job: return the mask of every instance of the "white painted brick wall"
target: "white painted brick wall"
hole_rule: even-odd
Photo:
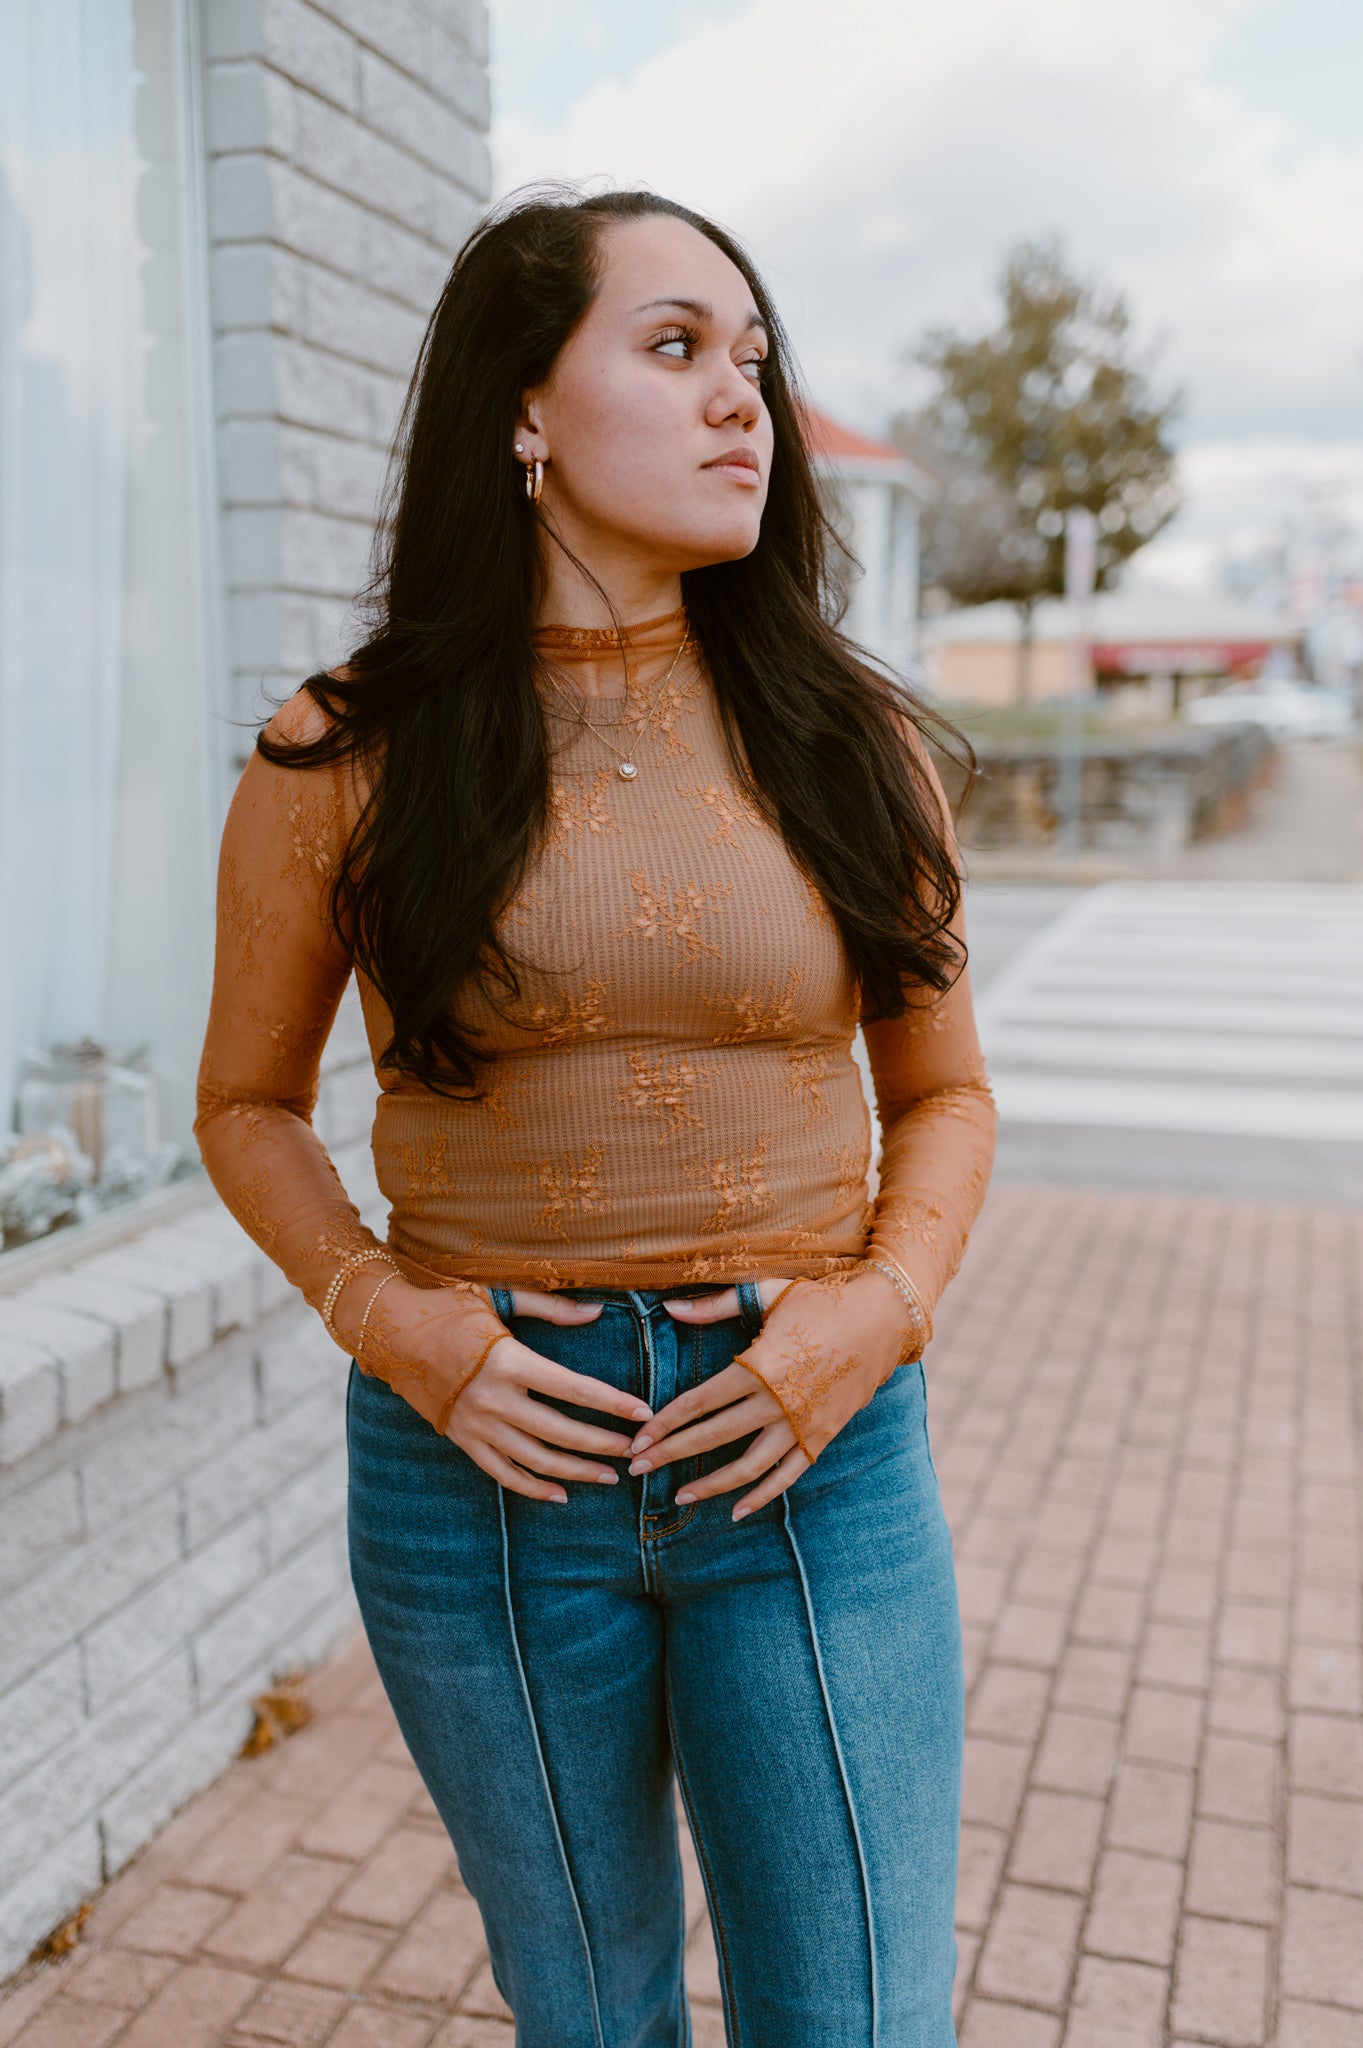
[[[486,8],[468,0],[205,0],[204,23],[212,303],[233,716],[255,720],[266,708],[261,683],[276,697],[343,653],[347,609],[366,572],[374,509],[389,440],[427,316],[456,250],[490,194]]]
[[[0,1261],[0,1976],[230,1762],[250,1726],[250,1698],[276,1675],[320,1659],[355,1620],[344,1546],[344,1357],[271,1263],[214,1202],[94,1254],[74,1250],[71,1264],[7,1290]],[[212,314],[232,715],[254,722],[307,673],[340,658],[344,618],[364,571],[386,449],[425,320],[455,252],[488,197],[487,21],[484,0],[202,0]],[[369,1147],[375,1085],[353,985],[326,1048],[316,1124],[366,1222],[387,1229]],[[230,784],[250,743],[240,728]]]

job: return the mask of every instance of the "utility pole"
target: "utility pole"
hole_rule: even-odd
[[[1084,738],[1083,722],[1090,681],[1091,602],[1096,578],[1097,520],[1086,508],[1075,506],[1065,515],[1065,595],[1071,623],[1070,688],[1063,705],[1057,784],[1058,841],[1061,852],[1072,855],[1078,852],[1081,842]]]

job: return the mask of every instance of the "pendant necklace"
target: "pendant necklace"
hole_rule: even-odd
[[[545,661],[544,666],[552,684],[568,702],[578,720],[621,757],[616,772],[622,779],[633,780],[638,774],[637,764],[588,718],[577,700],[579,693],[570,693],[557,681],[551,664]],[[662,700],[663,693],[689,643],[689,624],[681,643],[666,673],[657,687],[646,718],[636,735],[636,745],[642,739]],[[628,662],[626,657],[625,664],[627,694],[630,683]]]

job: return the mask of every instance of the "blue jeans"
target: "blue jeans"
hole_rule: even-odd
[[[684,1462],[616,1484],[568,1481],[566,1506],[506,1491],[381,1382],[351,1369],[348,1401],[350,1561],[364,1625],[396,1716],[482,1912],[496,1982],[516,2015],[516,2048],[685,2048],[692,2038],[683,1985],[684,1920],[673,1795],[675,1769],[707,1888],[730,2048],[953,2048],[954,1910],[963,1736],[963,1669],[952,1550],[929,1448],[922,1367],[903,1366],[782,1497],[734,1524],[735,1492],[678,1508],[673,1495],[691,1478],[735,1457],[751,1438]],[[606,1303],[597,1320],[570,1328],[509,1311],[509,1296],[493,1289],[494,1304],[518,1340],[561,1364],[627,1389],[655,1408],[727,1366],[760,1327],[754,1289],[739,1317],[683,1328],[661,1306],[667,1295],[713,1291],[574,1287],[565,1294]],[[554,1404],[600,1425],[600,1411]]]

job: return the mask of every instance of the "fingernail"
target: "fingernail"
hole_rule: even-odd
[[[652,1412],[645,1404],[640,1404],[631,1410],[632,1419],[647,1421],[652,1419]]]
[[[556,1492],[549,1496],[550,1501],[557,1504],[566,1504],[567,1500],[567,1495],[563,1492]]]
[[[641,1474],[651,1469],[649,1462],[646,1458],[636,1458],[628,1468],[631,1475]]]
[[[676,1501],[681,1504],[690,1504],[694,1502],[695,1498],[693,1493],[686,1491],[679,1491],[675,1497]]]
[[[749,1514],[750,1510],[746,1507],[742,1506],[738,1506],[733,1510],[732,1519],[736,1521],[743,1518]]]
[[[599,1483],[608,1484],[618,1484],[618,1474],[613,1470],[602,1470],[596,1475]]]
[[[690,1298],[680,1298],[675,1300],[664,1300],[664,1306],[670,1311],[680,1308],[688,1309],[696,1305]]]
[[[631,1453],[639,1453],[651,1447],[654,1441],[648,1434],[639,1434],[630,1445]]]

